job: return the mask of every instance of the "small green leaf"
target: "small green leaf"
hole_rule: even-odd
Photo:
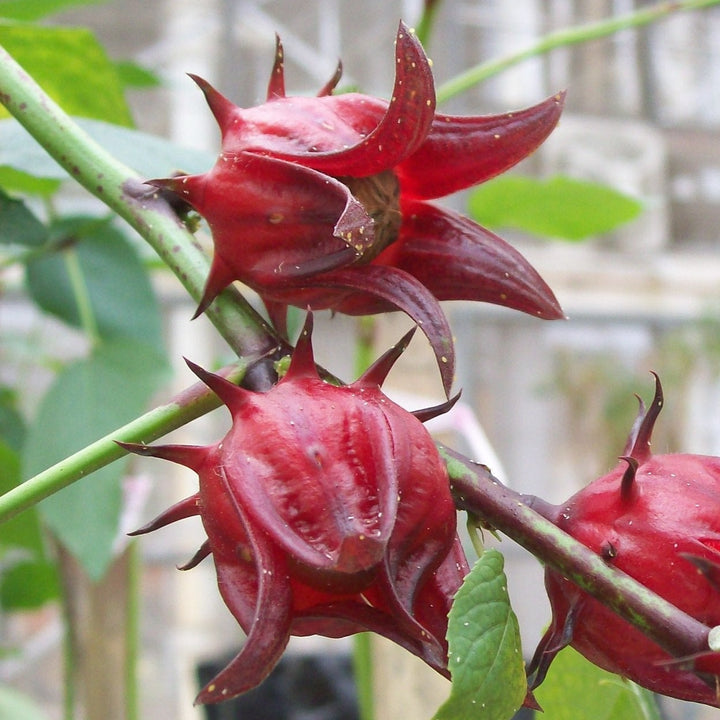
[[[19,691],[7,686],[0,686],[0,718],[11,720],[48,720],[48,717],[42,709],[31,699]]]
[[[95,140],[116,158],[146,178],[163,177],[178,171],[189,173],[199,173],[208,170],[215,162],[216,154],[187,148],[159,137],[106,122],[84,118],[76,118],[77,123]],[[15,119],[0,120],[0,167],[5,166],[39,177],[64,181],[69,176],[24,129]]]
[[[36,247],[44,244],[48,238],[48,232],[46,227],[22,201],[11,198],[0,190],[0,244],[9,244]]]
[[[543,180],[515,175],[509,175],[494,179],[476,188],[471,194],[468,207],[471,217],[482,225],[493,229],[504,228],[514,228],[544,237],[576,241],[611,231],[638,216],[644,205],[638,200],[605,185],[578,180],[563,176],[556,176]]]
[[[124,125],[132,125],[129,108],[125,100],[122,85],[115,67],[94,35],[88,29],[0,22],[0,44],[47,93],[54,100],[69,114],[100,119]],[[7,116],[8,112],[2,109],[2,115]]]
[[[28,478],[131,420],[144,410],[150,398],[167,375],[167,361],[154,347],[124,338],[99,344],[90,357],[67,367],[61,372],[41,402],[37,416],[30,426],[23,456],[23,475]],[[113,546],[118,530],[122,498],[120,483],[125,466],[125,462],[116,462],[97,471],[41,502],[39,506],[40,514],[56,535],[77,558],[92,579],[101,578],[113,556]]]
[[[88,297],[95,325],[101,338],[129,337],[162,348],[162,332],[159,306],[146,270],[137,253],[121,231],[109,223],[107,219],[90,216],[78,216],[57,221],[51,228],[53,240],[60,241],[61,250],[34,259],[27,265],[27,282],[31,297],[44,310],[77,327],[81,327],[81,315],[72,281],[68,259],[72,255]]]
[[[533,692],[544,712],[535,714],[536,720],[660,720],[660,715],[652,693],[618,676],[596,667],[571,648],[566,648],[556,656],[542,685]]]
[[[53,565],[46,557],[37,511],[33,508],[0,525],[0,604],[4,610],[35,608],[56,597],[59,589],[57,574]],[[19,485],[20,480],[20,459],[18,454],[0,441],[0,495]]]
[[[466,720],[470,718],[486,718],[490,720],[508,720],[520,706],[525,698],[527,687],[517,619],[510,606],[505,575],[503,555],[494,550],[487,550],[477,562],[456,595],[449,617],[448,633],[449,651],[449,668],[452,678],[451,696],[436,713],[433,720]]]
[[[0,16],[9,19],[27,21],[34,21],[65,9],[75,6],[95,4],[102,4],[108,0],[0,0]]]

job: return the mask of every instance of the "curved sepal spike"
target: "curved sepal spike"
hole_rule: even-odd
[[[194,516],[199,515],[199,495],[196,494],[176,503],[145,525],[127,534],[130,536],[136,536],[148,533],[168,525],[174,522]]]
[[[172,444],[151,446],[137,443],[114,442],[129,452],[139,455],[159,458],[167,460],[186,467],[198,473],[207,458],[209,450],[207,446],[181,445]]]
[[[621,457],[629,455],[634,445],[647,408],[642,398],[638,394],[634,394],[638,402],[638,411],[634,420],[624,448]]]
[[[462,392],[460,391],[451,398],[444,402],[435,406],[416,410],[410,413],[423,423],[434,418],[446,413],[457,403],[461,396]]]
[[[204,287],[203,294],[195,311],[190,320],[194,320],[204,313],[217,296],[236,279],[232,270],[217,252],[213,256],[209,274]]]
[[[639,427],[632,447],[628,455],[632,457],[640,464],[648,460],[651,455],[651,438],[655,423],[662,409],[664,403],[664,399],[662,387],[659,377],[656,373],[651,371],[652,374],[655,378],[655,391],[652,403],[645,414]]]
[[[558,653],[572,642],[576,620],[581,604],[577,601],[570,607],[561,627],[556,622],[554,617],[551,625],[540,640],[533,656],[527,667],[528,685],[528,690],[532,691],[542,684],[552,662]]]
[[[626,501],[630,500],[632,496],[635,478],[639,464],[637,459],[631,456],[623,456],[618,459],[626,462],[627,466],[622,476],[620,488],[621,496],[622,500]]]
[[[342,61],[339,60],[334,74],[326,84],[321,89],[316,96],[321,97],[331,95],[333,91],[337,86],[342,76],[343,70]]]
[[[284,65],[284,49],[280,37],[276,33],[276,45],[274,62],[267,90],[267,100],[269,101],[286,97],[285,96]]]
[[[432,127],[436,103],[434,82],[429,62],[420,43],[410,30],[401,22],[396,36],[395,67],[395,79],[391,98],[384,115],[376,127],[359,142],[346,148],[324,152],[286,153],[276,152],[275,157],[300,162],[305,166],[333,176],[367,177],[395,166],[411,156],[422,144]]]
[[[681,552],[679,555],[694,565],[699,571],[716,590],[720,590],[720,563],[715,562],[707,558],[692,554],[692,553]]]
[[[191,371],[206,385],[213,391],[228,408],[233,415],[246,403],[251,394],[250,392],[238,386],[219,375],[209,372],[186,358],[185,361]]]
[[[195,554],[193,555],[191,559],[182,565],[178,565],[176,569],[183,571],[189,570],[195,567],[213,552],[210,546],[209,540],[205,540]]]
[[[291,357],[290,365],[285,376],[281,382],[291,378],[308,377],[319,377],[315,363],[314,354],[312,344],[312,337],[314,322],[312,312],[308,311],[306,317],[304,325],[301,331]]]
[[[445,395],[449,397],[455,371],[455,354],[451,328],[437,298],[416,278],[409,273],[393,267],[369,264],[331,272],[313,279],[313,286],[356,290],[373,297],[373,302],[380,300],[404,312],[415,321],[427,338],[436,357]],[[350,311],[342,301],[337,303],[335,309],[350,314],[370,314],[377,311],[364,312]]]
[[[234,118],[237,114],[239,108],[227,98],[214,88],[208,81],[197,75],[188,73],[188,76],[196,83],[203,93],[210,109],[218,124],[223,135],[231,125]]]
[[[381,387],[393,366],[408,346],[418,327],[414,326],[399,341],[376,360],[352,385],[355,386],[373,386]]]

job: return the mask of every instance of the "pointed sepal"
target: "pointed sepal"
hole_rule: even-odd
[[[450,210],[426,203],[408,201],[403,204],[403,225],[399,239],[373,261],[379,265],[391,265],[414,276],[439,300],[467,300],[492,303],[521,311],[542,319],[563,319],[564,314],[554,293],[528,261],[514,248],[495,234],[469,219]]]
[[[403,353],[408,346],[418,327],[414,327],[402,337],[400,341],[393,346],[388,350],[379,358],[353,383],[353,386],[362,387],[381,387],[387,376],[395,363]]]
[[[148,445],[137,443],[128,443],[116,441],[118,445],[128,451],[138,455],[158,458],[167,460],[186,467],[198,473],[211,452],[213,447],[174,444],[160,445]]]
[[[196,83],[203,93],[205,97],[209,107],[219,126],[223,137],[239,117],[240,108],[214,88],[211,84],[201,77],[197,75],[188,73],[189,77]]]
[[[193,373],[206,385],[213,391],[228,408],[233,416],[247,403],[252,396],[252,393],[242,388],[219,375],[210,372],[189,360],[185,359],[186,364]]]
[[[312,312],[308,311],[306,315],[305,322],[299,336],[294,350],[291,357],[290,365],[285,376],[281,382],[290,381],[302,377],[310,377],[319,378],[315,362],[312,344],[312,336],[314,321]]]
[[[460,398],[462,393],[459,392],[441,404],[430,407],[416,410],[411,413],[419,420],[423,423],[448,412],[456,404]]]
[[[507,170],[536,150],[556,126],[563,108],[565,92],[554,95],[533,107],[520,111],[481,117],[436,115],[425,142],[396,169],[406,197],[424,200],[441,197],[486,181]]]
[[[267,100],[270,101],[285,97],[284,62],[284,49],[280,37],[276,33],[276,46],[273,66],[270,77],[267,90]]]
[[[632,439],[632,445],[628,456],[634,458],[641,465],[651,457],[651,443],[652,433],[657,419],[662,409],[664,402],[663,389],[658,375],[653,372],[655,380],[655,390],[653,400],[651,404],[638,427],[635,435]]]
[[[342,62],[339,60],[334,74],[330,79],[320,90],[317,95],[319,97],[330,96],[337,86],[342,76],[343,70]]]
[[[200,514],[199,505],[199,496],[195,494],[175,504],[163,512],[151,521],[143,526],[127,534],[131,536],[136,536],[148,533],[180,520]]]
[[[436,102],[433,77],[428,59],[420,43],[413,33],[401,21],[396,38],[396,73],[392,95],[385,114],[375,128],[358,143],[342,150],[325,152],[287,153],[277,151],[276,156],[300,162],[306,166],[331,175],[361,177],[373,175],[394,166],[411,155],[423,143],[432,125]]]

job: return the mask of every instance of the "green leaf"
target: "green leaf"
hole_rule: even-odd
[[[36,703],[27,696],[20,692],[10,687],[4,686],[0,686],[0,718],[11,720],[48,720],[48,716],[44,712]]]
[[[105,120],[124,125],[132,125],[130,112],[123,93],[123,87],[115,67],[91,31],[81,28],[71,28],[0,22],[0,43],[59,105],[69,114]],[[2,115],[7,116],[8,112],[2,109]]]
[[[161,83],[160,78],[150,70],[132,61],[116,61],[115,66],[121,81],[125,87],[144,88],[158,87]]]
[[[34,21],[65,9],[75,6],[95,4],[102,4],[108,0],[0,0],[0,17],[16,20],[29,21]]]
[[[33,508],[0,525],[0,604],[4,610],[35,608],[56,597],[59,590],[57,574],[54,566],[46,557],[37,511]],[[20,481],[20,456],[0,441],[0,493],[5,493],[18,485]]]
[[[216,154],[186,148],[156,136],[105,122],[82,118],[76,118],[79,125],[112,155],[143,176],[149,178],[166,176],[176,171],[183,171],[187,173],[199,173],[208,170],[215,162]],[[0,120],[0,167],[5,166],[39,177],[65,181],[69,176],[15,120]]]
[[[47,196],[56,192],[60,186],[60,181],[54,179],[38,177],[7,166],[0,166],[0,187],[6,191],[26,195],[36,195]]]
[[[127,337],[136,339],[162,350],[162,330],[159,306],[147,272],[136,251],[122,233],[107,220],[91,216],[78,216],[57,221],[51,228],[53,240],[60,241],[60,251],[30,260],[27,267],[27,282],[31,297],[44,310],[77,327],[82,327],[81,313],[76,296],[78,288],[73,285],[73,278],[82,285],[81,291],[86,292],[95,325],[101,338]]]
[[[660,720],[660,715],[652,693],[618,676],[596,667],[571,648],[567,648],[556,656],[542,685],[533,692],[544,712],[535,714],[536,720]]]
[[[520,706],[525,698],[527,687],[517,619],[510,606],[505,575],[503,555],[494,550],[487,550],[477,562],[456,595],[449,617],[448,633],[449,651],[449,668],[452,678],[451,696],[436,713],[433,720],[466,720],[470,718],[486,718],[490,720],[508,720]]]
[[[60,373],[42,401],[37,416],[29,429],[23,456],[23,473],[26,478],[33,475],[133,419],[145,409],[150,398],[167,375],[167,362],[152,346],[123,338],[100,344],[90,357],[68,366]],[[77,558],[91,578],[96,580],[101,578],[113,557],[113,546],[118,530],[122,499],[121,480],[126,462],[116,462],[97,471],[41,502],[39,508],[42,517],[57,536]]]
[[[638,216],[644,205],[638,200],[602,184],[578,180],[563,176],[556,176],[543,180],[515,175],[510,175],[494,179],[478,187],[471,193],[468,205],[470,216],[480,224],[493,229],[502,228],[515,228],[543,237],[576,241],[608,232]]]
[[[26,430],[24,420],[17,408],[17,392],[9,387],[0,385],[0,442],[5,443],[8,447],[17,452],[21,450],[25,435]]]
[[[36,247],[45,244],[48,238],[48,231],[45,226],[23,202],[10,197],[0,190],[0,244],[9,244]]]

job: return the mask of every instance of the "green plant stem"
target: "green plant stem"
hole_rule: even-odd
[[[138,661],[140,653],[140,634],[141,592],[140,581],[142,565],[142,560],[137,541],[132,539],[128,548],[128,570],[126,604],[125,655],[125,720],[140,720],[138,689]]]
[[[372,673],[373,665],[371,634],[364,632],[355,635],[353,639],[353,669],[357,692],[359,714],[360,720],[374,720],[375,714],[374,710],[375,704]]]
[[[720,0],[679,0],[659,3],[650,7],[644,7],[636,11],[604,20],[549,33],[533,44],[522,50],[481,63],[459,74],[437,88],[437,100],[440,104],[466,91],[472,87],[528,59],[545,54],[555,49],[583,43],[610,36],[623,30],[645,26],[673,13],[705,9],[720,3]]]
[[[82,328],[89,339],[93,344],[97,342],[99,338],[99,333],[88,290],[78,258],[77,253],[71,248],[66,251],[63,254],[75,301],[77,306]]]
[[[426,50],[428,49],[436,14],[440,4],[441,0],[425,0],[423,6],[423,11],[415,29],[416,35]]]
[[[147,241],[195,299],[200,299],[209,268],[208,259],[160,193],[156,189],[146,185],[138,174],[118,161],[93,140],[54,102],[4,49],[0,46],[0,101],[50,155],[80,184],[123,218]],[[260,356],[282,344],[271,329],[238,292],[228,288],[208,310],[206,314],[238,356]]]
[[[438,447],[448,467],[453,494],[458,508],[470,512],[491,528],[502,532],[528,550],[543,563],[553,568],[635,626],[676,658],[688,657],[709,650],[708,635],[710,628],[675,607],[624,573],[609,565],[599,556],[557,527],[541,513],[547,504],[538,499],[520,495],[499,483],[486,468],[443,446]]]
[[[168,402],[137,418],[17,486],[0,497],[0,523],[11,518],[45,498],[98,469],[128,454],[115,441],[132,442],[150,442],[219,407],[220,402],[216,395],[201,383],[195,383]],[[250,362],[241,361],[217,372],[232,382],[239,382],[244,378]]]

